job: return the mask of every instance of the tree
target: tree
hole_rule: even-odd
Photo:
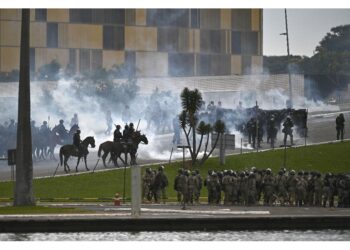
[[[290,56],[289,67],[291,67],[291,73],[302,73],[306,75],[308,79],[311,79],[312,85],[317,88],[321,97],[325,98],[335,90],[340,90],[345,87],[350,80],[350,29],[350,25],[345,25],[332,28],[330,32],[326,34],[324,38],[320,42],[318,46],[316,46],[315,53],[312,57],[300,56]],[[264,67],[265,73],[276,74],[283,74],[287,73],[288,60],[286,56],[270,56],[268,57],[264,57]]]
[[[30,120],[30,70],[29,35],[30,13],[29,9],[22,9],[21,37],[20,60],[20,74],[19,85],[18,108],[18,117],[16,163],[16,179],[14,205],[16,206],[25,205],[34,205],[35,203],[33,192],[33,173],[32,150],[32,144]]]
[[[202,121],[198,124],[198,112],[202,103],[202,96],[200,92],[196,89],[192,91],[186,87],[181,94],[181,100],[183,109],[179,117],[180,124],[184,132],[189,149],[192,161],[192,165],[195,165],[197,161],[198,155],[202,146],[203,140],[206,135],[206,140],[204,154],[200,162],[200,166],[208,159],[217,145],[218,139],[215,141],[214,146],[208,154],[207,154],[209,138],[210,134],[214,131],[220,135],[225,132],[225,125],[222,121],[218,120],[214,125],[214,127]],[[200,142],[197,148],[196,134],[200,134]],[[190,136],[192,132],[192,144],[190,141]]]
[[[206,125],[205,132],[207,136],[207,139],[204,151],[204,154],[200,162],[200,165],[203,165],[204,163],[210,156],[213,152],[213,151],[216,147],[219,139],[225,132],[226,130],[225,123],[220,120],[217,120],[215,123],[213,128],[208,124]],[[214,145],[211,149],[207,155],[207,152],[209,140],[209,134],[213,131],[219,135],[216,138],[216,142],[215,140]]]
[[[324,90],[324,97],[334,90],[340,90],[350,79],[350,39],[350,25],[346,25],[342,26],[338,26],[331,29],[331,32],[327,33],[325,37],[321,40],[315,51],[316,53],[309,59],[304,59],[303,66],[305,73],[316,76],[322,80],[318,80],[319,84],[324,85],[328,85]]]
[[[290,57],[288,60],[288,56],[264,56],[263,58],[264,72],[266,74],[288,74],[288,66],[291,71],[291,73],[302,73],[302,68],[301,68],[303,61],[305,57],[298,56],[294,55],[290,55]]]

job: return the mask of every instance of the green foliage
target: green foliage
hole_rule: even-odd
[[[346,25],[342,26],[338,26],[331,29],[320,42],[318,46],[316,46],[314,55],[311,57],[290,55],[289,61],[287,56],[274,56],[264,57],[264,63],[265,73],[276,74],[284,74],[288,73],[288,68],[291,73],[302,73],[308,75],[312,80],[316,82],[316,86],[320,92],[322,97],[326,97],[331,94],[336,90],[340,90],[346,86],[350,80],[350,25]]]
[[[306,57],[299,56],[297,55],[290,55],[290,57],[288,61],[288,56],[263,56],[264,73],[271,74],[288,74],[288,66],[291,71],[291,73],[303,73],[303,63]]]
[[[217,120],[214,125],[214,131],[219,134],[221,134],[225,132],[226,128],[225,123],[223,121],[219,120]]]
[[[321,53],[325,51],[340,52],[350,52],[350,46],[349,48],[350,40],[350,25],[341,25],[343,26],[339,26],[331,28],[331,32],[327,33],[325,37],[321,40],[320,45],[316,47],[316,51],[317,53]]]
[[[179,116],[180,124],[185,134],[191,157],[193,165],[197,164],[197,158],[203,142],[204,136],[206,136],[204,151],[203,156],[199,163],[201,165],[205,162],[212,153],[218,141],[216,141],[215,145],[209,153],[207,153],[208,148],[208,144],[210,133],[213,129],[210,124],[206,124],[203,120],[197,127],[198,121],[198,113],[200,109],[203,102],[202,96],[198,89],[190,90],[186,87],[183,90],[180,96],[183,109]],[[221,121],[214,124],[214,130],[219,134],[225,132],[225,124]],[[197,142],[196,133],[200,134],[200,141],[197,146]],[[192,143],[190,143],[190,134],[192,131]]]
[[[37,179],[34,180],[34,192],[36,198],[108,198],[112,199],[117,191],[122,197],[123,191],[124,169],[118,169],[105,172],[97,172],[93,174],[89,173],[80,175],[51,178]],[[350,158],[344,157],[350,150],[350,141],[341,143],[327,144],[303,147],[287,148],[286,168],[289,170],[293,169],[297,171],[302,170],[308,171],[315,170],[322,172],[320,173],[332,172],[336,173],[349,172]],[[270,168],[276,174],[283,164],[284,154],[284,149],[261,152],[257,153],[253,152],[240,155],[227,156],[225,165],[221,166],[217,157],[209,158],[200,169],[200,174],[205,178],[209,169],[220,171],[226,169],[231,169],[238,171],[251,168],[253,166],[262,169]],[[169,164],[165,166],[165,172],[169,181],[169,185],[167,189],[167,194],[175,200],[176,194],[173,189],[174,179],[177,174],[178,169],[182,167],[182,161]],[[9,198],[13,197],[13,183],[9,182],[0,182],[0,198]],[[130,169],[126,169],[126,198],[130,199]],[[191,165],[190,162],[185,162],[185,169],[193,170],[197,167]],[[201,196],[206,196],[207,192],[204,187]],[[150,168],[157,170],[159,166],[155,165]],[[143,170],[145,173],[146,166]]]

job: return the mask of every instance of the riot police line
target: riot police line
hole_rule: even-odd
[[[223,108],[220,101],[216,106],[212,100],[206,108],[204,103],[198,115],[199,117],[199,121],[204,121],[212,124],[219,119],[225,122],[227,128],[234,128],[242,134],[253,148],[260,147],[260,143],[263,141],[263,137],[266,136],[266,142],[270,144],[272,148],[275,147],[278,132],[281,131],[284,135],[283,143],[286,144],[287,137],[289,136],[291,141],[291,145],[293,145],[293,129],[301,137],[307,136],[307,118],[308,114],[307,109],[291,109],[291,108],[275,110],[266,110],[260,109],[258,105],[250,108],[244,108],[240,105],[235,109],[229,109]]]
[[[328,173],[322,174],[317,171],[298,171],[281,168],[277,173],[273,173],[270,168],[264,169],[258,169],[254,166],[250,170],[236,171],[231,169],[220,171],[209,170],[207,176],[203,179],[198,170],[191,171],[184,169],[179,169],[173,183],[173,188],[176,192],[176,201],[183,206],[190,205],[203,204],[203,198],[201,195],[203,188],[207,188],[207,195],[205,203],[210,205],[245,206],[253,206],[257,205],[270,206],[294,206],[301,207],[305,206],[326,207],[350,207],[350,174],[338,174]],[[168,186],[168,181],[163,166],[161,170],[155,171],[148,167],[142,179],[143,195],[142,197],[144,202],[154,202],[158,203],[167,201],[166,190]]]

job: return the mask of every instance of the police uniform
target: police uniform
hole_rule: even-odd
[[[283,123],[283,127],[284,127],[282,131],[284,134],[284,145],[286,145],[287,136],[289,135],[290,137],[291,145],[293,145],[293,131],[292,126],[293,128],[294,124],[290,117],[287,117],[286,121]]]
[[[342,113],[340,114],[336,117],[336,124],[337,136],[337,140],[341,139],[342,141],[344,137],[344,124],[345,120],[343,115]]]
[[[77,130],[73,137],[73,144],[77,149],[79,153],[81,152],[81,148],[80,146],[81,142],[80,135],[80,130]]]
[[[123,137],[122,133],[120,131],[120,125],[117,125],[115,131],[114,130],[114,135],[113,142],[115,143],[120,142],[120,141]]]

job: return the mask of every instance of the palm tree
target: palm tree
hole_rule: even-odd
[[[21,38],[20,61],[20,74],[19,85],[18,108],[17,146],[16,150],[16,179],[14,203],[15,206],[26,205],[35,205],[32,182],[33,180],[32,144],[30,120],[30,80],[29,39],[30,9],[22,9]]]
[[[196,137],[196,133],[195,129],[198,122],[197,112],[198,112],[202,103],[202,96],[200,92],[196,89],[192,91],[186,87],[181,94],[181,98],[183,111],[180,118],[180,122],[185,134],[187,142],[190,147],[190,152],[192,160],[192,164],[195,164],[197,156]],[[189,139],[189,135],[192,131],[192,147],[190,146]],[[186,132],[184,125],[185,124],[189,126],[189,131]]]
[[[212,130],[216,133],[218,134],[214,143],[214,145],[209,153],[210,154],[206,154],[208,142],[207,140],[207,144],[205,148],[205,152],[202,159],[200,163],[200,165],[203,165],[204,163],[210,156],[213,152],[213,151],[216,147],[218,142],[218,139],[225,133],[226,129],[225,123],[223,121],[219,120],[217,120],[214,125]]]
[[[182,106],[183,110],[179,116],[180,124],[184,132],[187,142],[191,156],[192,161],[192,165],[196,164],[197,158],[203,142],[204,137],[207,136],[205,146],[203,158],[201,159],[200,164],[201,165],[207,160],[212,153],[216,146],[218,141],[218,138],[208,155],[207,153],[209,141],[209,137],[212,131],[215,131],[220,137],[225,131],[225,125],[222,121],[218,120],[214,125],[214,127],[202,121],[197,126],[198,120],[198,112],[202,103],[202,96],[200,92],[196,89],[192,91],[186,88],[182,91],[181,96]],[[196,134],[200,134],[200,141],[198,147],[196,143]],[[192,133],[192,144],[191,146],[190,139],[190,133]]]

